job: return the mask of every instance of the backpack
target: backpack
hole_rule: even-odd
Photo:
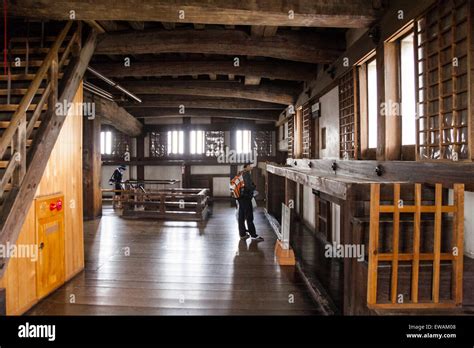
[[[230,188],[231,194],[233,198],[237,199],[241,197],[241,192],[243,189],[245,185],[244,181],[243,174],[244,173],[240,172],[234,178],[230,180]]]

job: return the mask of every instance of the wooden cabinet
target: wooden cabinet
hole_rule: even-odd
[[[64,216],[64,197],[62,194],[43,197],[36,199],[35,205],[36,213],[36,238],[38,249],[38,259],[36,267],[37,273],[37,296],[39,300],[64,283],[65,279],[65,261]]]

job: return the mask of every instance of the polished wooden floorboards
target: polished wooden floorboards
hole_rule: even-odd
[[[126,220],[115,215],[111,209],[104,209],[104,215],[101,219],[85,222],[85,270],[30,310],[29,315],[318,315],[322,313],[317,304],[313,302],[306,288],[294,267],[277,265],[274,259],[275,237],[260,208],[255,217],[257,232],[265,238],[264,242],[239,241],[234,210],[228,203],[215,203],[212,216],[205,222],[177,222],[145,220]]]

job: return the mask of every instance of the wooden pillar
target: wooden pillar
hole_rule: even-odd
[[[84,119],[83,126],[83,207],[84,219],[93,219],[102,215],[102,204],[101,181],[101,160],[100,143],[101,121],[99,117],[95,117],[94,119]]]
[[[4,288],[0,288],[0,316],[5,316],[6,314],[6,289]]]
[[[400,111],[401,113],[399,86],[399,69],[398,42],[389,42],[384,44],[384,65],[385,107],[383,108],[385,116],[385,160],[401,160],[401,156],[402,136],[401,131],[402,125]]]
[[[145,135],[141,135],[136,138],[136,143],[137,149],[136,147],[137,155],[137,161],[143,161],[145,157]],[[145,180],[144,167],[143,163],[142,165],[137,165],[137,180]]]
[[[384,43],[382,42],[377,46],[376,53],[377,82],[377,95],[378,103],[377,124],[378,122],[377,140],[376,159],[380,161],[385,160],[385,129],[386,131],[385,121],[386,117],[382,114],[382,110],[381,106],[385,101],[385,92],[384,53]]]

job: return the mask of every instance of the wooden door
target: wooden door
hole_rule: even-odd
[[[37,199],[35,204],[36,214],[36,233],[38,249],[38,259],[36,268],[37,272],[37,294],[38,298],[42,298],[64,283],[65,279],[65,256],[64,251],[65,247],[64,230],[64,212],[63,205],[64,199],[63,195],[55,195]]]

